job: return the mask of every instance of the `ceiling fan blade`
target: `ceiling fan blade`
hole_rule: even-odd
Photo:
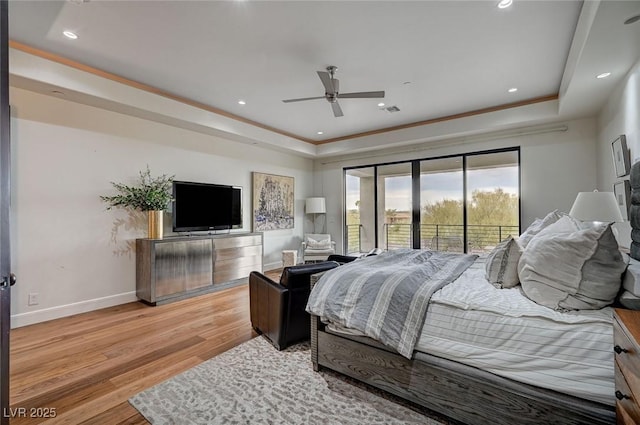
[[[282,102],[287,103],[302,101],[320,99],[325,99],[325,96],[320,96],[318,97],[314,97],[302,98],[292,99],[282,100]]]
[[[325,88],[325,92],[331,94],[335,93],[335,89],[331,78],[329,73],[324,71],[317,71],[317,73],[321,80]]]
[[[384,98],[386,92],[382,91],[371,91],[369,92],[363,92],[343,93],[339,94],[340,99],[341,98]]]
[[[341,108],[337,102],[336,102],[331,103],[331,104],[333,111],[335,117],[340,117],[344,115]]]

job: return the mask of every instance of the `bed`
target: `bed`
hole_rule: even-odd
[[[408,348],[394,343],[379,329],[370,332],[371,322],[366,326],[335,317],[318,307],[326,302],[317,296],[322,292],[341,293],[337,286],[327,285],[338,274],[348,275],[349,267],[362,269],[361,274],[380,275],[373,265],[377,262],[399,263],[398,258],[386,259],[386,254],[375,258],[367,258],[340,267],[312,280],[319,282],[313,289],[307,310],[312,314],[311,350],[314,369],[328,368],[359,380],[467,424],[615,424],[614,371],[612,323],[613,308],[597,306],[586,309],[550,308],[533,301],[526,295],[522,285],[500,288],[486,279],[485,259],[467,256],[462,271],[455,269],[447,283],[440,282],[426,290],[428,302],[415,343]],[[366,312],[380,310],[374,301],[363,307],[353,300],[368,297],[360,293],[356,297],[352,283],[340,305],[341,310]],[[583,305],[589,301],[576,294],[572,299],[564,303]],[[363,278],[356,286],[366,287],[371,280]],[[534,241],[537,235],[524,235],[526,240]],[[537,229],[542,237],[548,224]],[[555,222],[564,215],[555,212]],[[435,270],[434,275],[439,278],[443,272]],[[546,232],[557,234],[557,228]],[[411,249],[408,255],[417,255]]]

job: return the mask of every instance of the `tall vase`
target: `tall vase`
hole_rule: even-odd
[[[153,210],[148,212],[148,239],[163,239],[163,210]]]

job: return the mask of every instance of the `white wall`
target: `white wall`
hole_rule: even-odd
[[[598,154],[597,171],[598,189],[604,191],[613,191],[613,184],[618,180],[615,174],[612,157],[611,144],[619,135],[624,134],[631,154],[631,162],[634,163],[640,160],[640,61],[631,70],[622,82],[611,95],[606,105],[599,114],[597,122],[598,138]],[[629,247],[631,242],[630,234],[631,229],[628,221],[622,224],[615,224],[618,231],[618,241],[622,246]],[[625,177],[620,180],[629,178]]]
[[[304,199],[313,193],[313,173],[311,160],[205,135],[12,87],[10,94],[12,109],[12,254],[13,270],[20,280],[13,290],[12,311],[14,327],[135,300],[135,239],[146,235],[146,220],[143,214],[117,210],[107,211],[99,196],[114,193],[109,181],[131,183],[148,164],[153,174],[175,174],[176,179],[243,186],[244,231],[251,231],[251,171],[257,171],[295,177],[295,229],[264,232],[265,269],[281,266],[281,249],[298,249],[305,223]],[[27,306],[29,293],[39,293],[39,305]]]
[[[153,173],[175,174],[177,179],[239,185],[244,187],[244,230],[251,230],[251,171],[258,171],[295,177],[296,224],[293,230],[265,232],[265,269],[279,266],[283,249],[298,249],[302,234],[313,225],[304,214],[304,198],[324,195],[327,199],[327,228],[338,242],[342,240],[343,167],[448,155],[517,146],[521,146],[522,174],[522,227],[555,208],[569,211],[577,192],[595,189],[610,190],[614,181],[610,143],[619,134],[627,134],[633,158],[640,158],[639,114],[640,94],[640,66],[636,65],[597,118],[586,118],[551,125],[555,127],[566,125],[566,131],[513,131],[509,134],[479,136],[470,141],[453,140],[382,151],[312,160],[177,128],[15,88],[11,88],[12,119],[12,236],[14,269],[20,280],[13,292],[13,325],[18,326],[88,310],[135,300],[135,268],[134,239],[145,235],[145,218],[140,214],[132,214],[122,210],[106,211],[98,195],[113,193],[109,181],[131,182],[148,163]],[[39,306],[27,306],[28,293],[39,293]]]
[[[343,168],[345,167],[441,156],[503,148],[521,146],[521,201],[522,229],[526,228],[536,217],[541,217],[553,210],[569,211],[578,192],[596,189],[596,126],[594,118],[586,118],[535,129],[523,130],[520,135],[507,135],[503,133],[494,139],[489,135],[471,142],[449,144],[440,142],[436,147],[426,145],[402,151],[385,151],[357,156],[317,159],[314,164],[318,177],[315,183],[316,193],[327,198],[327,221],[329,230],[337,241],[339,246],[343,236],[342,223],[343,197]],[[566,125],[566,131],[545,132],[544,129],[561,127]]]

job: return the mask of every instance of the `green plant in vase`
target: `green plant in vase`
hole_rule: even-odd
[[[116,207],[127,208],[148,213],[148,237],[152,239],[161,239],[163,236],[163,229],[162,214],[172,200],[172,185],[174,176],[169,176],[165,174],[157,177],[153,177],[148,166],[146,170],[140,171],[137,185],[131,186],[120,183],[110,182],[118,193],[112,196],[100,196],[101,199],[108,204],[107,210]]]

